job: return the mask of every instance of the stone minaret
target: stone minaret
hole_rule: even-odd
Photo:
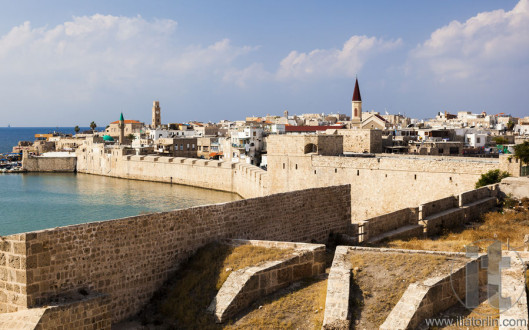
[[[124,142],[124,132],[125,126],[123,114],[122,112],[119,120],[119,124],[118,124],[120,131],[119,140],[119,144],[123,144]]]
[[[361,96],[359,88],[358,80],[356,79],[355,83],[353,96],[352,99],[352,115],[351,119],[352,123],[361,123],[362,119],[362,103]]]
[[[152,128],[156,128],[160,126],[161,126],[161,109],[159,103],[159,101],[155,101],[153,102],[152,113]]]

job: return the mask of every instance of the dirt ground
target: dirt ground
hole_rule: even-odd
[[[374,329],[379,327],[384,321],[410,284],[435,276],[449,274],[452,268],[462,265],[467,261],[463,258],[455,258],[437,255],[414,254],[379,252],[351,251],[350,256],[353,269],[353,278],[351,290],[352,322],[353,327],[357,329]]]

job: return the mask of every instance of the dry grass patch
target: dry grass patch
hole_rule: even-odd
[[[207,308],[231,272],[251,266],[256,266],[265,261],[279,260],[291,255],[294,250],[290,249],[267,248],[248,245],[234,246],[216,243],[211,243],[202,248],[181,267],[181,271],[159,292],[159,297],[153,298],[154,308],[143,312],[141,316],[143,324],[169,325],[173,328],[196,329],[219,329],[220,325],[215,324],[213,316],[205,312]]]
[[[250,312],[232,324],[228,325],[225,329],[316,329],[321,329],[323,321],[325,305],[327,285],[327,279],[321,279],[317,280],[309,280],[296,283],[285,289],[279,291],[268,297],[255,302],[250,309]]]
[[[353,318],[356,329],[372,329],[377,328],[382,324],[410,284],[430,277],[449,273],[453,265],[461,265],[465,262],[463,258],[454,260],[444,256],[434,255],[412,254],[381,252],[351,251],[349,255],[353,270],[353,275],[351,295],[351,305],[353,309]]]
[[[479,247],[484,248],[490,245],[490,239],[494,239],[499,240],[504,243],[508,241],[512,249],[520,250],[523,249],[523,242],[524,234],[529,234],[529,212],[526,207],[517,206],[513,209],[505,209],[504,213],[496,212],[491,212],[484,214],[482,221],[470,224],[468,227],[458,232],[447,233],[437,238],[423,239],[398,240],[380,243],[384,246],[393,248],[426,250],[465,252],[465,245],[470,245],[475,242],[481,240],[485,240]]]

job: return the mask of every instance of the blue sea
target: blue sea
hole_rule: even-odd
[[[172,184],[138,181],[84,174],[62,173],[30,173],[4,174],[0,173],[0,236],[61,226],[95,221],[112,219],[159,211],[165,211],[201,205],[232,201],[241,198],[236,194]],[[9,153],[20,140],[34,141],[34,134],[59,132],[74,134],[74,127],[49,127],[7,128],[0,128],[0,153]],[[82,132],[89,128],[81,128]]]
[[[239,195],[223,192],[173,184],[140,181],[85,174],[61,173],[40,173],[6,174],[0,173],[0,236],[61,226],[132,216],[140,214],[178,209],[208,204],[221,203],[240,199]]]
[[[0,153],[8,153],[12,151],[12,147],[17,145],[19,141],[29,141],[33,142],[35,139],[35,134],[46,134],[56,132],[67,134],[75,134],[74,127],[2,127],[0,130]],[[87,127],[81,127],[81,132],[90,129]]]

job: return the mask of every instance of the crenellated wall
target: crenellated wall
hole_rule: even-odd
[[[267,183],[267,172],[255,166],[246,164],[190,158],[130,155],[124,155],[124,149],[105,149],[103,144],[93,144],[88,141],[77,151],[77,172],[132,179],[174,183],[231,192],[236,193],[245,198],[250,198],[264,196],[269,193]]]

